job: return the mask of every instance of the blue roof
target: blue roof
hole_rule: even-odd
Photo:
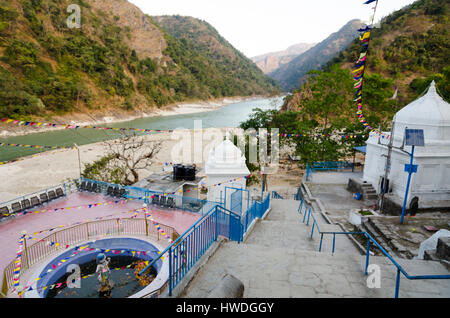
[[[361,146],[359,147],[354,147],[355,150],[363,153],[366,153],[367,147],[368,146]]]

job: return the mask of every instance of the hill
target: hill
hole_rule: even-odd
[[[310,49],[316,45],[316,43],[312,44],[306,43],[300,43],[291,46],[283,51],[273,52],[261,55],[251,58],[254,63],[266,74],[271,73],[277,69],[282,65],[286,64],[292,61],[296,57]]]
[[[320,68],[338,53],[349,45],[357,36],[357,31],[361,26],[362,24],[360,20],[351,20],[337,32],[332,34],[326,39],[302,54],[298,56],[288,63],[282,65],[277,69],[268,75],[281,83],[282,87],[287,91],[298,87],[299,84],[308,71]]]
[[[450,55],[450,43],[448,14],[450,4],[449,0],[419,0],[410,5],[403,8],[382,19],[378,28],[372,30],[370,48],[366,65],[365,87],[363,91],[363,100],[366,115],[371,121],[371,126],[381,125],[388,128],[393,116],[397,111],[424,93],[433,79],[437,82],[438,91],[446,100],[450,102],[450,68],[447,63]],[[282,109],[291,111],[301,110],[308,102],[311,96],[318,92],[310,88],[321,78],[327,78],[331,85],[344,85],[343,82],[352,78],[351,73],[352,68],[359,55],[361,45],[359,41],[355,40],[344,50],[332,59],[317,76],[312,76],[287,99]],[[354,91],[350,81],[342,91],[341,96],[345,96],[343,103],[335,108],[335,115],[341,118],[348,114],[353,121],[357,123],[353,101]]]
[[[24,119],[35,117],[48,118],[55,115],[75,113],[100,114],[124,112],[142,112],[176,102],[191,100],[204,100],[223,97],[269,94],[279,91],[274,81],[267,77],[251,62],[246,63],[242,56],[234,60],[222,54],[214,54],[206,49],[199,50],[196,43],[174,37],[138,8],[125,0],[12,0],[0,3],[0,116]],[[67,10],[70,4],[77,4],[81,9],[81,28],[69,28],[66,22],[70,14]]]
[[[249,91],[258,94],[263,94],[269,92],[274,92],[280,88],[277,82],[264,75],[262,71],[248,58],[236,49],[224,38],[219,34],[215,28],[205,21],[190,17],[176,15],[174,16],[155,16],[151,18],[172,36],[182,42],[187,44],[194,52],[207,56],[212,62],[211,66],[215,68],[224,75],[223,79],[210,84],[217,90],[234,91]]]
[[[373,127],[386,131],[390,130],[394,114],[426,91],[431,81],[435,79],[438,92],[450,103],[450,67],[447,60],[450,55],[450,43],[448,14],[450,5],[448,0],[420,0],[382,19],[380,27],[372,30],[370,44],[365,65],[364,87],[362,91],[362,103],[365,120]],[[356,113],[354,81],[352,71],[362,49],[362,43],[356,39],[350,46],[335,57],[320,70],[311,71],[300,86],[285,98],[281,111],[255,111],[246,122],[241,123],[243,129],[266,127],[279,128],[280,133],[288,134],[297,138],[286,138],[284,141],[295,147],[296,155],[300,156],[303,165],[317,161],[335,161],[347,158],[354,154],[353,147],[364,145],[367,138],[368,131],[360,121]]]

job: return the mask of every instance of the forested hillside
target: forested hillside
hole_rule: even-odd
[[[262,94],[266,92],[277,92],[280,88],[276,81],[263,74],[256,64],[236,49],[225,39],[221,36],[213,26],[206,22],[195,18],[182,16],[159,16],[153,18],[155,22],[184,45],[188,50],[204,56],[208,57],[213,64],[208,66],[216,70],[208,74],[202,69],[194,70],[195,73],[199,73],[206,77],[209,76],[209,86],[213,88],[214,92],[224,95],[232,93],[239,95],[245,95],[245,92],[250,92]]]
[[[450,27],[448,16],[450,0],[420,0],[384,18],[379,27],[372,30],[369,51],[366,62],[366,71],[362,93],[363,110],[367,122],[373,127],[389,131],[394,114],[426,91],[432,80],[436,80],[438,92],[450,103],[450,67],[447,60],[450,55]],[[337,160],[351,154],[353,146],[364,144],[368,132],[360,122],[356,112],[354,83],[352,71],[361,51],[361,41],[355,40],[349,47],[329,62],[323,69],[309,72],[306,82],[286,98],[281,112],[270,111],[266,112],[259,110],[246,122],[241,125],[245,128],[252,127],[271,127],[280,128],[280,133],[297,135],[301,137],[286,139],[296,145],[297,154],[301,155],[303,164],[318,161]],[[314,134],[334,135],[333,138],[322,137],[316,138]],[[344,139],[335,137],[344,134]]]
[[[32,117],[47,117],[74,112],[95,113],[140,112],[180,101],[276,93],[277,88],[273,81],[254,71],[255,66],[240,62],[235,64],[221,56],[197,49],[193,42],[176,38],[157,25],[150,17],[145,15],[136,7],[125,0],[12,0],[0,2],[0,116],[24,119]],[[69,28],[66,21],[69,16],[67,9],[72,3],[81,7],[81,28]]]
[[[298,56],[288,63],[282,65],[277,69],[268,75],[280,82],[283,88],[287,91],[297,88],[304,80],[304,77],[308,71],[319,69],[338,53],[347,47],[357,36],[357,30],[362,26],[362,22],[359,20],[351,20],[338,31],[332,34],[324,40],[310,49]]]
[[[366,68],[365,86],[363,92],[363,100],[366,114],[370,116],[374,127],[380,125],[389,126],[393,116],[398,110],[424,93],[432,80],[436,80],[439,92],[445,99],[450,100],[450,68],[448,64],[448,58],[450,54],[450,41],[448,13],[450,4],[449,0],[419,0],[411,5],[393,13],[382,20],[379,28],[372,29],[370,49],[367,59]],[[350,46],[329,62],[323,70],[314,75],[291,96],[283,108],[287,110],[298,110],[306,107],[311,100],[309,96],[317,94],[322,90],[322,94],[331,91],[324,87],[323,77],[329,82],[342,88],[343,92],[341,96],[347,96],[340,102],[334,104],[333,116],[342,117],[342,114],[347,114],[357,121],[356,117],[352,116],[354,108],[351,100],[354,94],[351,71],[354,64],[358,58],[361,46],[359,41],[355,40]],[[324,103],[318,103],[318,108],[329,107]]]

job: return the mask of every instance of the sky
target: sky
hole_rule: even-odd
[[[271,52],[283,50],[294,44],[301,43],[318,43],[337,31],[349,21],[353,19],[368,21],[373,12],[372,8],[375,3],[364,5],[365,0],[128,0],[137,6],[145,13],[151,15],[179,15],[190,16],[207,21],[225,38],[236,48],[248,57],[252,57]],[[414,0],[379,0],[376,17],[376,21],[392,12],[414,2]]]

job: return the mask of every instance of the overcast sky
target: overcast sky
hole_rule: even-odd
[[[199,18],[208,22],[235,47],[249,57],[275,51],[283,50],[294,44],[301,43],[314,43],[322,41],[352,19],[368,20],[373,12],[372,8],[374,4],[364,5],[365,0],[128,0],[150,15],[171,15],[178,14]],[[376,21],[392,12],[414,2],[414,0],[379,0]]]

